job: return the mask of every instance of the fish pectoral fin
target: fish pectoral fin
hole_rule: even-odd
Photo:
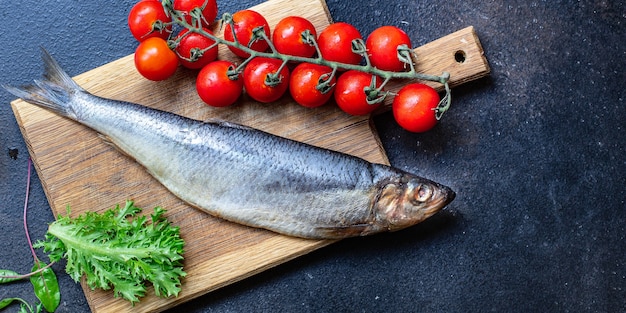
[[[114,148],[119,152],[128,157],[134,160],[135,158],[119,147],[107,136],[103,134],[99,133],[98,132],[98,136],[105,144]]]
[[[115,146],[109,137],[103,134],[99,133],[97,133],[97,135],[105,144],[116,147]]]
[[[315,228],[316,232],[323,236],[327,238],[344,238],[360,236],[366,235],[371,233],[372,224],[352,224],[354,225],[339,226],[317,227]]]

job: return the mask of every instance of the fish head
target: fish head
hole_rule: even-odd
[[[452,201],[455,197],[455,192],[448,187],[421,177],[406,174],[397,181],[391,182],[385,185],[380,194],[377,204],[377,220],[389,231],[394,231],[403,229],[421,222],[436,213]]]

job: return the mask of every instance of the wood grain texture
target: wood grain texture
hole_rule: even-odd
[[[227,222],[210,216],[188,206],[163,187],[140,166],[104,143],[95,132],[81,125],[19,100],[12,102],[13,110],[30,152],[54,214],[65,214],[67,204],[72,206],[72,217],[87,211],[102,211],[130,198],[149,213],[154,206],[161,206],[168,210],[166,216],[175,224],[181,227],[181,234],[185,241],[185,269],[188,275],[183,282],[183,290],[178,298],[164,299],[157,298],[152,291],[134,308],[126,301],[114,298],[111,291],[91,290],[83,283],[85,294],[93,312],[153,312],[163,310],[297,257],[334,242],[329,240],[307,240],[284,236]],[[130,55],[75,77],[76,81],[87,90],[99,96],[133,102],[200,120],[218,118],[250,126],[296,140],[358,156],[372,162],[389,164],[376,132],[370,127],[370,117],[350,117],[331,104],[315,109],[306,109],[295,104],[287,97],[273,104],[256,103],[244,96],[238,104],[227,108],[211,108],[204,105],[195,92],[194,73],[183,69],[168,81],[154,82],[143,79],[134,69],[133,56]],[[446,70],[451,73],[451,86],[488,75],[489,69],[473,29],[470,27],[416,49],[420,71],[437,75]],[[272,0],[252,8],[266,16],[271,26],[287,15],[301,15],[311,20],[319,32],[332,22],[324,1]],[[238,60],[223,46],[219,54],[222,59]],[[453,55],[462,50],[465,56],[464,62],[457,62]],[[389,89],[396,90],[407,82],[396,82]]]

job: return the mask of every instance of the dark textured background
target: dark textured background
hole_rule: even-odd
[[[365,34],[384,24],[395,24],[405,29],[417,46],[471,25],[475,26],[492,70],[491,77],[454,89],[454,105],[437,128],[426,134],[408,134],[395,125],[389,113],[375,117],[375,122],[392,164],[452,186],[458,193],[457,199],[444,211],[419,226],[397,233],[345,240],[215,292],[173,310],[188,312],[412,312],[626,312],[626,134],[626,6],[623,1],[433,1],[327,0],[333,19],[353,23]],[[127,30],[125,18],[134,1],[3,1],[0,7],[0,71],[2,84],[24,84],[41,75],[39,46],[45,46],[73,76],[134,52],[136,43]],[[9,104],[13,97],[0,90],[0,252],[0,268],[28,272],[32,262],[21,226],[28,153]],[[39,181],[34,175],[28,220],[33,238],[41,238],[53,218]],[[89,310],[81,288],[58,268],[63,300],[58,312],[84,312]],[[0,298],[18,296],[35,302],[28,282],[0,286]],[[259,1],[218,1],[222,11],[232,12],[251,6]],[[18,149],[16,160],[8,152]]]

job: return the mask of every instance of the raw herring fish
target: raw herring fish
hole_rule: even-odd
[[[226,122],[202,122],[136,104],[100,98],[89,93],[79,86],[63,71],[55,60],[44,50],[43,59],[46,69],[43,80],[36,80],[34,85],[19,88],[3,86],[10,92],[28,102],[39,106],[88,126],[106,137],[113,145],[145,167],[149,173],[180,199],[215,216],[244,225],[263,228],[288,235],[306,238],[346,238],[402,229],[419,223],[437,212],[455,198],[454,192],[448,187],[385,165],[371,163],[356,157],[308,145],[247,127]]]

